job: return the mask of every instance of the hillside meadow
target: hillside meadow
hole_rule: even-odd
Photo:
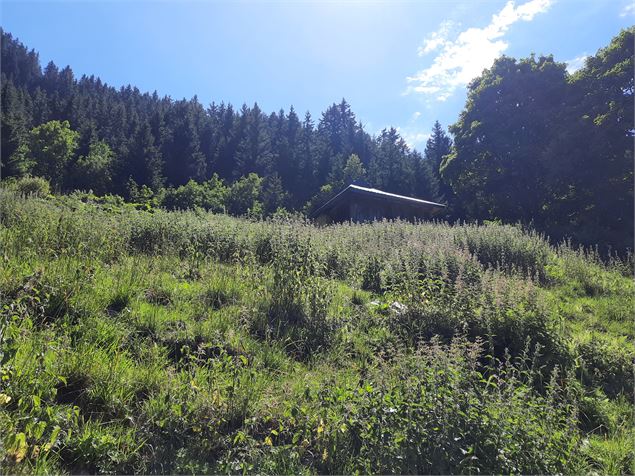
[[[288,213],[258,221],[194,211],[141,210],[123,201],[77,193],[43,198],[0,188],[0,428],[0,470],[4,473],[375,473],[634,473],[633,376],[634,345],[632,256],[601,256],[597,250],[550,244],[543,236],[519,226],[389,222],[316,227]]]

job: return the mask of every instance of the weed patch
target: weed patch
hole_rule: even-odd
[[[142,211],[132,207],[83,200],[75,196],[40,198],[0,189],[0,471],[4,473],[419,473],[597,473],[633,473],[633,330],[631,324],[635,285],[628,272],[633,257],[604,259],[592,250],[573,249],[566,243],[552,247],[543,236],[516,226],[387,222],[316,227],[297,219],[248,220],[199,212]]]

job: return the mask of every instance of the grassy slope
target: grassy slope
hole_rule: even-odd
[[[243,472],[487,472],[635,472],[632,423],[633,283],[625,264],[602,265],[591,255],[549,246],[542,238],[513,227],[382,224],[314,228],[303,223],[253,222],[208,214],[147,212],[83,203],[78,198],[23,199],[0,190],[0,275],[2,343],[0,402],[0,426],[7,429],[0,438],[0,464],[8,472]],[[400,310],[390,306],[394,300],[407,306]]]

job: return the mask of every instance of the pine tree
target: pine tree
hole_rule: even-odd
[[[319,183],[325,183],[329,174],[336,167],[342,167],[350,154],[360,152],[355,148],[358,132],[360,128],[348,103],[343,98],[340,104],[333,104],[323,113],[317,129],[317,162],[316,177]]]
[[[243,108],[242,114],[245,120],[245,126],[243,135],[236,152],[236,168],[233,175],[240,176],[245,176],[251,172],[255,172],[259,175],[265,175],[270,174],[273,170],[273,155],[271,149],[271,143],[266,119],[256,102],[251,110]]]
[[[367,176],[366,172],[360,159],[356,154],[351,154],[346,161],[341,167],[335,167],[330,176],[328,182],[334,192],[339,192],[345,187],[356,182],[366,182]]]
[[[210,116],[210,122],[213,136],[208,143],[209,150],[208,154],[212,165],[210,172],[218,173],[221,178],[228,179],[232,178],[235,165],[235,150],[242,134],[242,129],[244,126],[243,120],[237,117],[232,105],[226,105],[222,103],[217,107],[212,106],[208,113]]]
[[[163,162],[161,154],[159,150],[155,145],[154,137],[151,132],[151,128],[148,122],[143,122],[136,127],[136,131],[129,149],[127,161],[125,163],[125,173],[138,185],[146,185],[152,189],[157,190],[163,185],[164,179],[162,175],[163,166]]]
[[[369,172],[370,182],[383,190],[395,193],[407,195],[414,194],[415,189],[414,178],[416,166],[415,159],[412,155],[405,141],[400,136],[395,128],[383,129],[375,142],[375,151],[370,163]]]
[[[0,173],[0,177],[5,177],[19,175],[25,172],[27,167],[24,149],[20,152],[18,152],[27,139],[29,122],[22,95],[10,81],[4,81],[2,87],[2,93],[1,102],[2,106],[1,125]]]
[[[298,164],[298,171],[296,176],[293,181],[293,185],[291,189],[293,200],[293,205],[297,207],[302,205],[319,189],[319,185],[316,174],[317,166],[316,141],[314,125],[310,112],[306,111],[299,133],[299,136],[296,148],[296,153]]]
[[[27,88],[35,87],[40,80],[41,75],[41,71],[38,54],[33,50],[29,51],[23,44],[0,28],[0,33],[2,37],[0,62],[3,76],[15,84]]]
[[[172,125],[167,127],[164,139],[163,152],[165,156],[165,174],[169,184],[176,185],[183,185],[190,179],[201,181],[206,178],[206,159],[200,148],[200,141],[196,125],[195,114],[195,108],[199,106],[197,102],[179,101],[168,115],[168,123]]]
[[[441,195],[439,187],[440,183],[431,161],[427,160],[417,151],[413,151],[413,155],[416,167],[415,170],[415,181],[416,181],[414,193],[415,196],[428,200],[438,202],[445,202],[445,198]]]
[[[261,194],[264,212],[267,216],[273,213],[279,208],[283,208],[287,206],[288,199],[289,197],[283,186],[280,176],[276,173],[274,173],[264,178],[262,182],[262,190]]]
[[[268,121],[269,123],[270,137],[272,156],[272,169],[281,181],[281,183],[287,183],[289,178],[292,173],[292,160],[289,140],[287,119],[283,109],[276,114],[271,114]]]
[[[285,189],[292,190],[295,184],[296,189],[305,186],[305,184],[298,183],[299,177],[301,173],[302,157],[300,149],[300,145],[302,137],[302,125],[298,116],[292,106],[286,118],[286,129],[285,127],[286,136],[287,154],[288,154],[286,163],[279,171]]]
[[[451,153],[452,142],[449,136],[445,132],[438,121],[435,121],[431,136],[427,141],[424,153],[424,163],[421,167],[423,177],[427,176],[437,190],[436,194],[438,199],[449,201],[453,196],[451,187],[443,179],[440,173],[440,168],[443,161],[444,157]]]

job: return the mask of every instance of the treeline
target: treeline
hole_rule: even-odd
[[[60,70],[52,61],[42,71],[37,53],[28,49],[9,34],[2,32],[2,141],[3,176],[19,175],[28,171],[45,172],[57,190],[90,189],[100,193],[109,192],[127,196],[134,186],[146,186],[155,191],[165,187],[179,187],[191,180],[203,183],[216,175],[228,183],[255,173],[264,180],[263,187],[282,206],[299,210],[316,194],[327,194],[351,178],[363,180],[389,191],[439,200],[437,167],[430,167],[419,153],[410,149],[394,128],[384,130],[376,138],[366,133],[345,100],[328,108],[316,122],[308,112],[301,118],[294,109],[265,114],[257,104],[236,109],[230,104],[215,104],[205,107],[196,99],[178,100],[142,92],[129,85],[118,90],[103,83],[99,78],[83,76],[77,80],[69,66]],[[42,150],[42,140],[57,138],[65,157],[48,157]],[[52,121],[60,121],[48,126],[48,131],[34,129]],[[56,161],[55,170],[37,164]]]
[[[345,100],[328,108],[316,122],[308,112],[301,118],[294,109],[266,114],[256,104],[235,109],[229,104],[202,105],[197,99],[178,100],[142,92],[131,86],[114,89],[93,76],[76,79],[69,66],[60,70],[52,61],[42,71],[37,53],[2,31],[2,177],[37,175],[46,176],[57,191],[92,190],[98,194],[114,193],[130,199],[151,198],[165,206],[196,206],[233,213],[272,213],[279,208],[309,211],[352,181],[360,180],[387,191],[450,203],[448,219],[493,220],[528,223],[557,240],[570,236],[577,242],[625,249],[633,246],[633,28],[622,32],[572,76],[550,56],[519,60],[503,57],[470,84],[467,103],[456,124],[450,127],[454,144],[437,121],[423,154],[411,149],[393,127],[373,136],[366,132]],[[246,197],[239,205],[233,200],[231,190]]]

